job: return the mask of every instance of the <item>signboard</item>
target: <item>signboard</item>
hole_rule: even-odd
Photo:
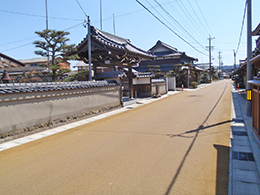
[[[247,90],[247,96],[246,97],[247,101],[251,101],[251,90]]]

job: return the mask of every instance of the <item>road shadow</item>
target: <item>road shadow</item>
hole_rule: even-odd
[[[217,166],[216,185],[216,195],[227,194],[228,194],[228,190],[229,172],[229,157],[230,147],[221,145],[218,145],[214,144],[214,147],[217,151]]]
[[[225,92],[227,88],[227,84],[228,84],[227,82],[223,91],[215,104],[212,108],[207,116],[203,122],[197,129],[184,132],[183,134],[188,133],[194,133],[195,131],[195,136],[194,136],[192,141],[182,160],[178,168],[176,173],[173,178],[173,179],[169,185],[167,190],[165,194],[165,195],[169,195],[174,186],[175,183],[179,175],[186,160],[200,132],[201,130],[202,132],[205,128],[204,125],[207,121],[219,103]]]
[[[194,138],[194,136],[188,136],[185,134],[195,133],[200,132],[198,131],[209,129],[213,127],[222,125],[228,123],[232,122],[232,120],[228,120],[221,122],[210,125],[204,127],[203,125],[201,126],[196,129],[191,130],[178,134],[167,134],[167,136],[169,136],[171,138],[177,137],[190,138]]]

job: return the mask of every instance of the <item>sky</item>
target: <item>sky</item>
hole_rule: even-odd
[[[130,40],[133,44],[142,49],[147,51],[155,45],[158,40],[174,47],[190,56],[198,59],[198,63],[209,63],[209,52],[207,46],[209,46],[209,37],[212,38],[211,45],[213,46],[212,57],[212,62],[214,66],[219,66],[219,58],[223,63],[223,65],[234,65],[234,50],[236,51],[238,47],[244,11],[246,0],[137,0],[51,0],[47,0],[48,20],[48,28],[54,30],[64,30],[70,32],[68,44],[79,44],[86,35],[87,31],[83,24],[86,19],[86,15],[90,16],[91,25],[110,33]],[[37,49],[32,43],[36,40],[41,40],[34,32],[46,29],[46,0],[0,0],[1,4],[0,11],[0,22],[1,26],[0,35],[0,52],[16,59],[27,59],[40,57],[33,53]],[[236,63],[246,58],[247,54],[246,34],[247,24],[247,19],[245,16],[244,26],[238,51],[236,55]],[[260,22],[260,14],[259,10],[260,4],[260,0],[252,0],[252,30],[254,30]],[[252,50],[256,46],[255,41],[256,37],[252,37]],[[102,18],[100,12],[100,2],[102,2]],[[158,19],[151,14],[152,12]]]

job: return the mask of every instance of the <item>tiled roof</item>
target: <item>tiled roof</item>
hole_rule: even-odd
[[[155,75],[151,72],[133,72],[134,75],[139,78],[150,77],[155,77]]]
[[[260,35],[260,23],[259,23],[255,30],[252,32],[252,35],[255,36]]]
[[[97,75],[97,78],[116,78],[121,77],[121,78],[125,76],[126,78],[126,74],[122,71],[106,71],[108,72],[103,72]]]
[[[117,50],[121,50],[126,53],[136,55],[140,55],[144,57],[153,58],[153,56],[145,51],[139,48],[132,44],[130,40],[102,31],[98,29],[93,26],[91,26],[91,38],[96,41],[102,45],[106,48],[109,47]],[[87,44],[88,39],[87,35],[84,40],[78,45],[78,47],[79,51],[82,46],[83,48],[83,45]]]
[[[132,74],[133,72],[134,77],[142,78],[143,77],[155,77],[155,75],[151,72],[141,72],[137,71],[134,69],[132,69]],[[125,71],[128,71],[128,68],[124,68]]]
[[[173,52],[178,52],[178,49],[171,46],[159,40],[158,40],[156,44],[151,48],[150,47],[149,52],[153,52],[153,50],[159,46],[162,46],[172,51]]]
[[[10,57],[11,56],[8,56],[2,53],[0,53],[0,68],[14,67],[12,66],[16,67],[16,65],[18,65],[23,67],[26,65],[22,63],[22,62]]]
[[[113,83],[109,83],[106,81],[84,81],[82,82],[62,82],[42,83],[16,83],[0,84],[0,95],[3,94],[17,93],[34,92],[40,92],[47,91],[60,90],[79,89],[89,88],[100,87],[112,86],[117,85]]]

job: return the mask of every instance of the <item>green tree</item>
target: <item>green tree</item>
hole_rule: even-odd
[[[152,72],[155,76],[155,78],[160,78],[162,75],[162,73],[159,65],[148,65],[148,70],[147,68],[146,72]]]
[[[56,80],[57,78],[57,71],[60,71],[59,74],[63,73],[61,72],[66,72],[69,70],[61,70],[59,63],[66,60],[71,60],[78,59],[78,55],[68,55],[71,53],[76,50],[75,44],[71,44],[69,45],[66,43],[70,40],[66,36],[70,34],[69,32],[64,31],[60,31],[45,29],[47,30],[39,31],[34,32],[39,35],[43,40],[38,40],[33,43],[36,47],[41,49],[42,50],[37,50],[36,49],[35,54],[45,57],[48,57],[48,54],[52,63],[46,65],[52,72],[52,80]],[[61,61],[54,60],[58,57],[61,57]]]

